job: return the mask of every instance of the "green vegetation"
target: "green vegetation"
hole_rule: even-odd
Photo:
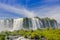
[[[1,35],[0,33],[0,40],[5,40],[5,35]]]
[[[47,40],[60,40],[60,29],[55,29],[49,28],[51,29],[45,28],[47,29],[43,29],[33,30],[35,31],[31,30],[21,30],[10,32],[6,31],[8,32],[1,32],[0,35],[0,40],[5,40],[5,37],[11,35],[12,36],[16,36],[21,35],[19,36],[24,36],[25,38],[36,39],[42,40],[42,38],[46,39]]]

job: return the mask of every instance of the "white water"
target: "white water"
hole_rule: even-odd
[[[15,40],[30,40],[23,37],[20,37]]]
[[[18,30],[23,28],[23,18],[19,18],[21,19],[14,19],[13,28],[13,30]]]
[[[0,32],[3,31],[7,31],[12,29],[11,26],[12,28],[12,23],[10,22],[8,21],[10,20],[0,20]]]
[[[33,30],[37,29],[36,25],[36,21],[33,17],[32,22],[32,28]]]
[[[7,30],[10,31],[8,30],[12,31],[17,30],[24,29],[23,22],[24,24],[23,19],[24,18],[20,18],[18,19],[12,19],[0,20],[0,31],[5,31]],[[30,18],[32,19],[27,21],[29,25],[28,28],[32,30],[36,30],[38,28],[44,28],[43,22],[40,20],[36,18]],[[51,27],[51,24],[49,20],[47,24],[46,20],[44,20],[45,27]],[[54,20],[53,23],[53,27],[57,28],[57,24]],[[25,21],[25,27],[27,23]]]

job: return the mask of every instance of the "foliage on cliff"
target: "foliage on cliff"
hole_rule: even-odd
[[[8,32],[1,32],[0,35],[0,40],[5,40],[3,39],[7,36],[18,36],[16,35],[24,36],[26,38],[34,39],[38,39],[42,40],[42,38],[46,39],[47,40],[60,40],[60,29],[55,29],[49,28],[51,29],[45,28],[47,29],[43,29],[33,30],[35,31],[31,30],[21,30],[10,32],[6,31]]]

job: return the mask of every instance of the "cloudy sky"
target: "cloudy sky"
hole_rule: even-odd
[[[32,17],[36,16],[43,17],[47,17],[56,19],[59,23],[60,21],[60,0],[0,0],[0,18],[9,17],[10,18],[11,17],[15,18],[20,17],[20,18],[25,17]]]

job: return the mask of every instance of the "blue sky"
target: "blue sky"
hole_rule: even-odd
[[[60,21],[60,0],[0,0],[0,18],[2,18],[6,17],[11,18],[11,17],[16,18],[21,17],[19,18],[26,17],[32,17],[36,16],[43,17],[47,17],[56,19],[59,23]]]

